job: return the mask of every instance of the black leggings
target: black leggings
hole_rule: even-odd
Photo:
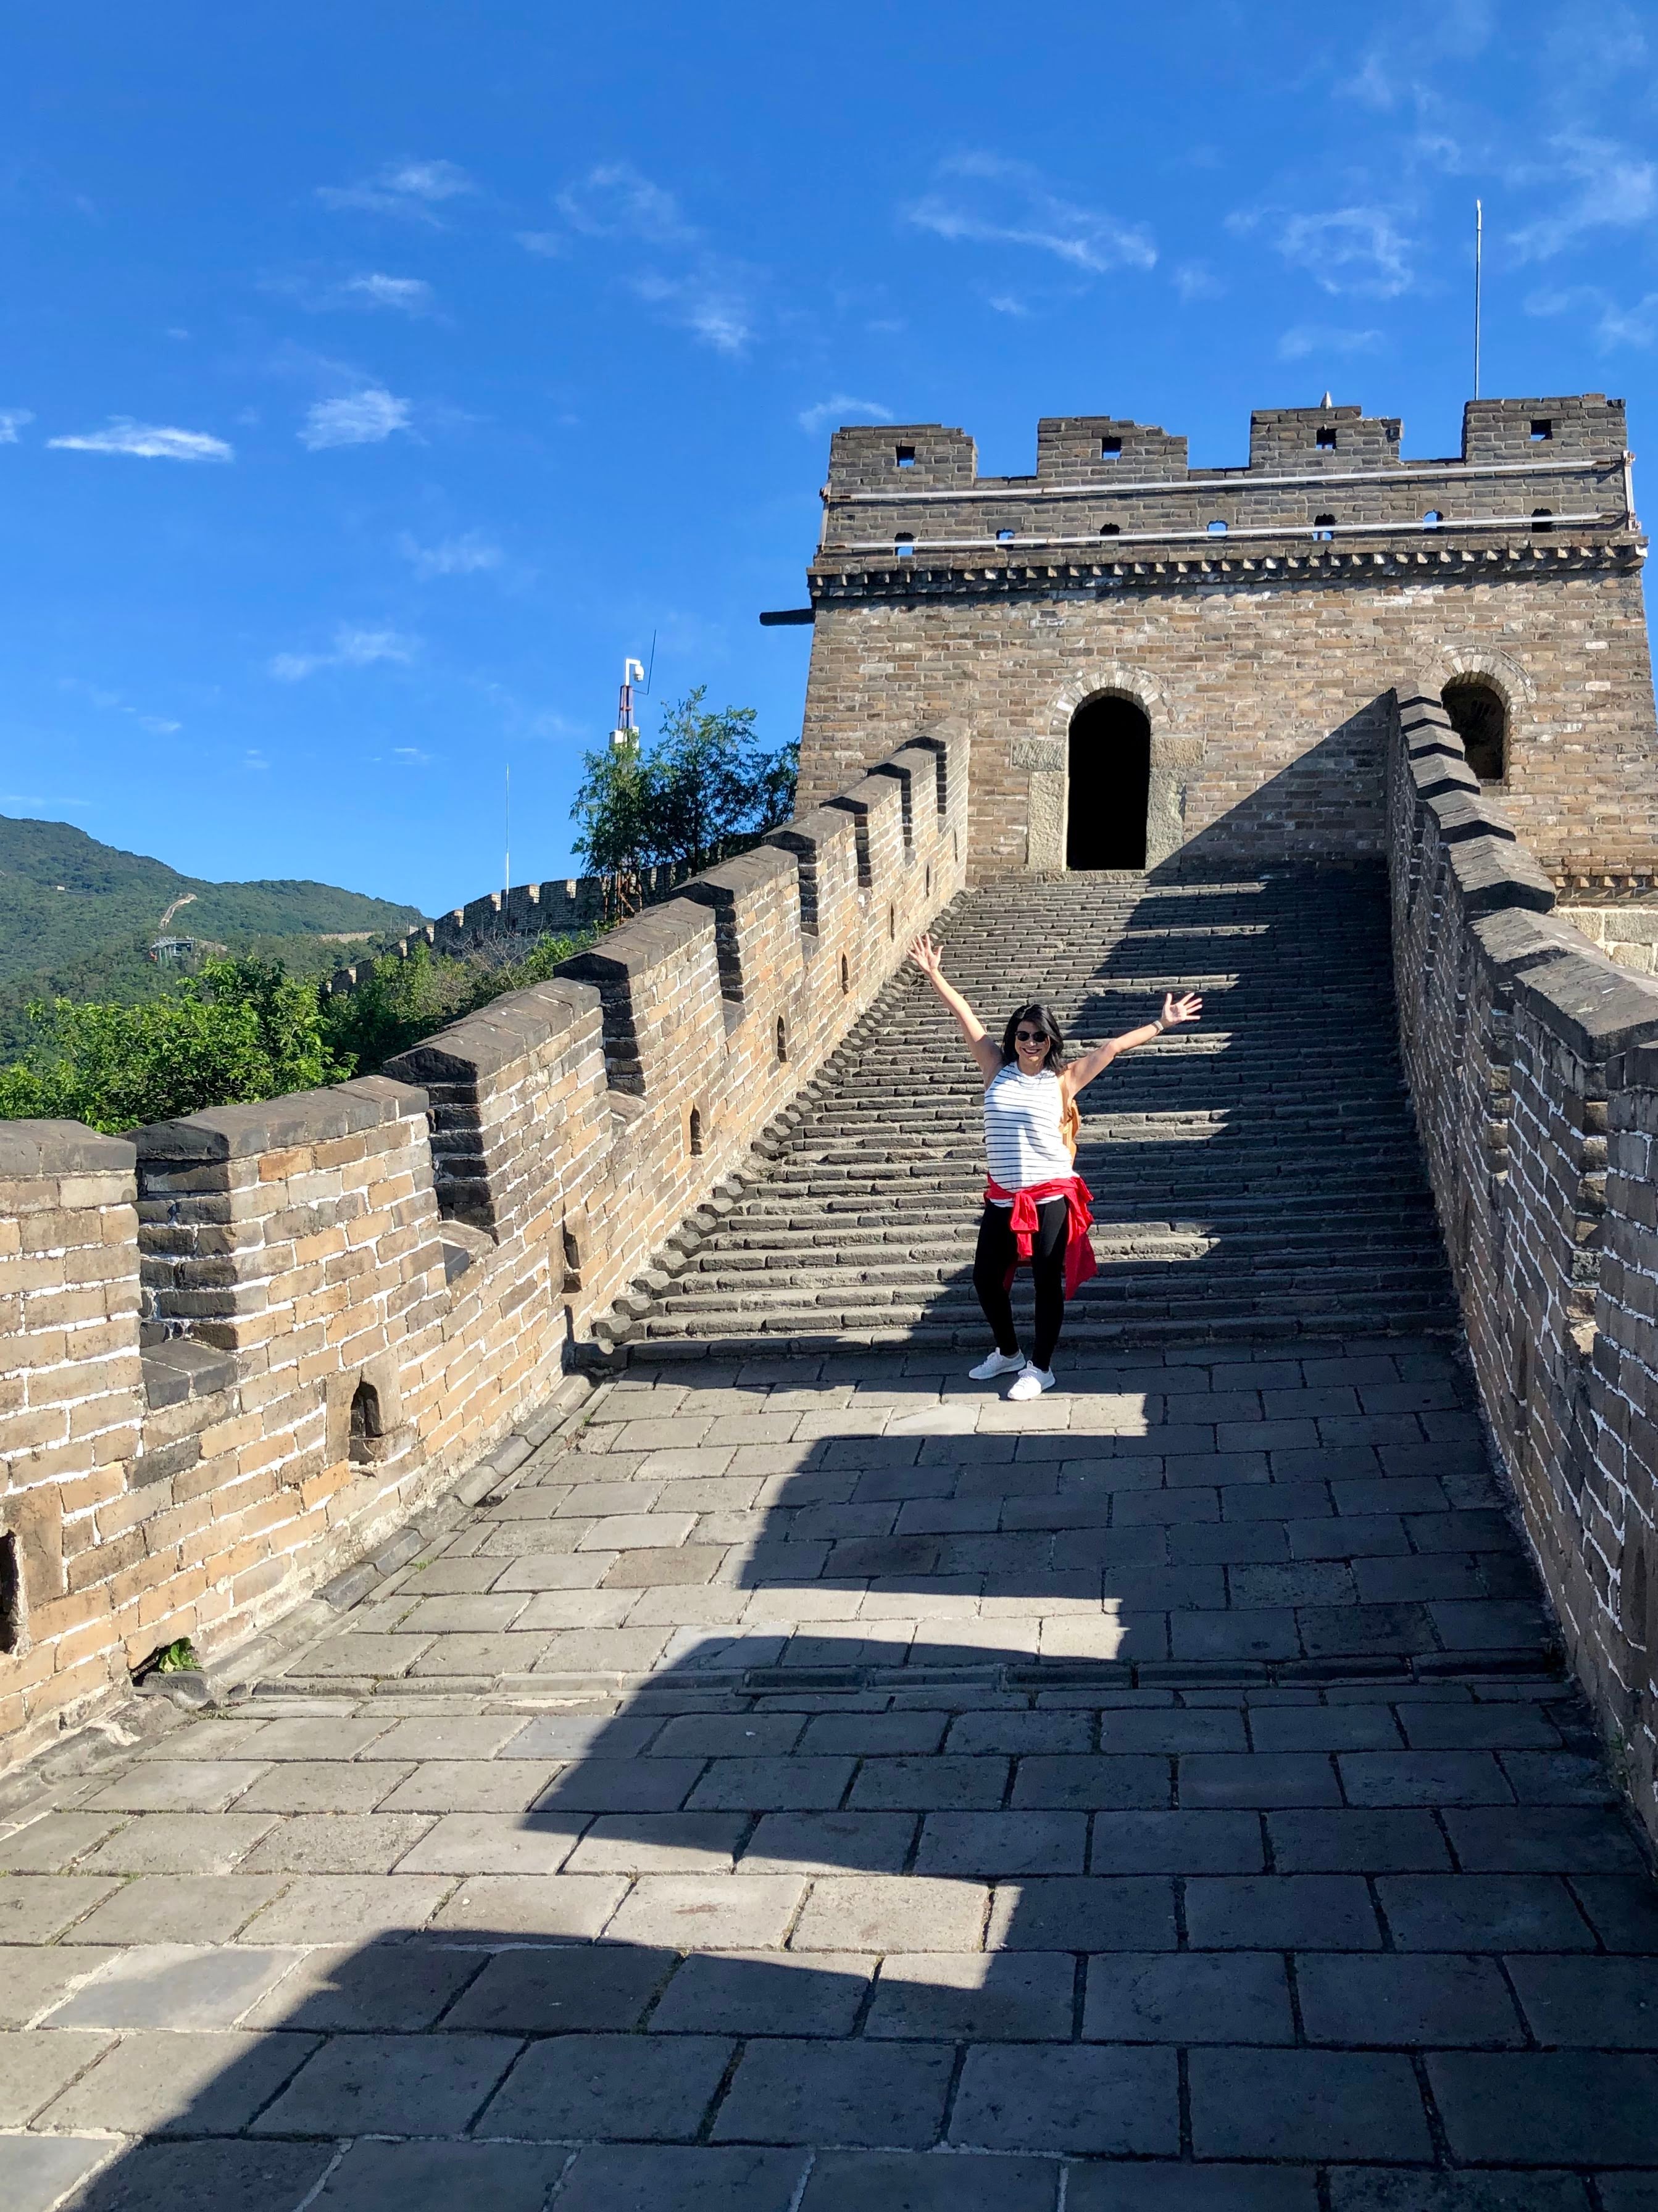
[[[1054,1199],[1037,1206],[1039,1225],[1030,1261],[1035,1288],[1035,1333],[1031,1358],[1035,1366],[1048,1370],[1060,1333],[1064,1310],[1064,1267],[1068,1240],[1069,1212],[1065,1199]],[[980,1225],[974,1270],[975,1288],[999,1350],[1006,1355],[1017,1350],[1006,1276],[1017,1260],[1017,1247],[1010,1224],[1011,1208],[986,1204]]]

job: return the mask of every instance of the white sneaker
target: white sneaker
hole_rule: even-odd
[[[1029,1363],[1005,1394],[1006,1400],[1018,1401],[1031,1400],[1055,1387],[1055,1376],[1052,1371],[1042,1370]]]
[[[985,1381],[1026,1367],[1025,1355],[1017,1351],[1007,1354],[993,1350],[986,1358],[969,1371],[969,1380]]]

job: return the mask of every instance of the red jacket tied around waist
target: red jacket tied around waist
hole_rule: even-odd
[[[1071,1298],[1084,1282],[1098,1272],[1088,1231],[1093,1222],[1091,1194],[1079,1175],[1010,1191],[987,1178],[984,1194],[987,1203],[1011,1205],[1010,1226],[1015,1238],[1018,1261],[1007,1271],[1006,1284],[1011,1288],[1018,1261],[1029,1261],[1039,1225],[1037,1209],[1042,1204],[1063,1199],[1067,1207],[1067,1238],[1064,1273],[1065,1297]]]

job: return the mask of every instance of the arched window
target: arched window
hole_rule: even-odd
[[[912,558],[914,551],[914,541],[912,535],[902,534],[895,538],[894,549],[895,556],[901,560]]]
[[[703,1124],[701,1109],[693,1106],[689,1112],[687,1127],[688,1150],[692,1156],[698,1157],[703,1153]]]
[[[996,532],[996,542],[1000,544],[1011,544],[1015,540],[1015,532],[1011,528],[1001,528]]]
[[[1452,678],[1442,689],[1442,702],[1456,733],[1462,740],[1468,764],[1483,782],[1499,782],[1505,777],[1507,764],[1507,709],[1503,696],[1489,679],[1475,674]]]
[[[775,1022],[775,1054],[777,1061],[780,1064],[786,1063],[788,1056],[786,1024],[785,1018],[780,1014]]]
[[[1229,526],[1224,520],[1218,518],[1210,520],[1206,526],[1208,534],[1214,535],[1226,534]]]
[[[371,1445],[384,1434],[379,1392],[366,1379],[359,1381],[350,1403],[349,1422],[349,1457],[353,1463],[366,1464],[373,1458]]]
[[[1544,507],[1540,507],[1532,511],[1531,521],[1533,533],[1540,533],[1552,531],[1552,510]]]
[[[1440,526],[1443,519],[1442,511],[1436,509],[1430,509],[1425,512],[1422,519],[1422,525],[1424,529],[1435,529]]]
[[[1112,522],[1108,522],[1101,526],[1099,535],[1105,537],[1115,536],[1121,534],[1121,526]]]
[[[1328,541],[1334,538],[1335,519],[1333,514],[1320,514],[1314,518],[1313,535],[1315,540]]]

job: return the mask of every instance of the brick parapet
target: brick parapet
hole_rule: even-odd
[[[0,1744],[16,1757],[91,1711],[156,1647],[185,1635],[216,1656],[374,1547],[539,1402],[653,1271],[681,1264],[676,1232],[745,1165],[750,1146],[817,1072],[901,962],[907,943],[964,884],[969,775],[963,736],[935,732],[853,790],[615,930],[547,983],[504,998],[412,1048],[379,1077],[104,1137],[71,1123],[0,1123],[0,1447],[5,1455],[0,1526],[22,1569],[22,1623],[0,1655]]]
[[[1619,1751],[1643,1820],[1658,1833],[1658,1212],[1654,1200],[1652,1137],[1658,1129],[1658,985],[1615,963],[1551,908],[1548,882],[1493,807],[1477,823],[1455,775],[1460,750],[1428,679],[1399,686],[1389,748],[1388,812],[1396,985],[1402,1053],[1489,1436],[1514,1488],[1570,1656]]]

